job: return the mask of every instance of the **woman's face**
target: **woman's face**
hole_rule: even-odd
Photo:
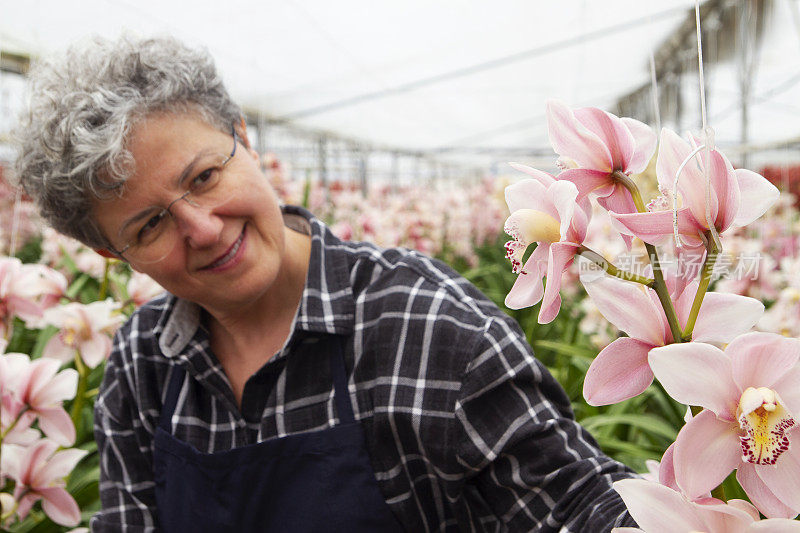
[[[249,148],[245,131],[239,131],[235,155],[224,167],[218,188],[224,188],[218,201],[203,207],[178,199],[185,191],[190,180],[203,180],[203,162],[212,154],[229,155],[234,144],[233,136],[219,131],[194,114],[161,114],[151,116],[135,125],[128,139],[128,147],[135,161],[135,171],[126,183],[122,197],[95,202],[94,215],[102,230],[117,250],[123,249],[139,231],[162,208],[168,207],[172,218],[167,225],[170,233],[161,235],[171,243],[162,259],[154,262],[140,260],[134,247],[124,256],[134,269],[149,275],[173,294],[197,303],[214,313],[242,307],[265,293],[279,275],[285,261],[285,229],[277,200],[271,187],[259,168],[257,154]]]

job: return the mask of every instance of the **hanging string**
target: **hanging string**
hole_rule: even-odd
[[[658,89],[657,78],[654,55],[653,44],[651,41],[649,49],[649,61],[651,84],[651,93],[653,108],[654,118],[656,129],[656,133],[660,138],[661,130],[660,109]]]
[[[10,247],[7,253],[9,256],[13,256],[16,252],[19,238],[20,227],[20,215],[22,199],[22,192],[21,187],[17,187],[16,190],[13,210],[12,227],[11,232]]]
[[[658,88],[654,57],[653,51],[651,46],[649,57],[651,82],[651,92],[654,116],[657,134],[660,136],[661,129],[660,110]]]
[[[719,237],[712,219],[710,210],[711,200],[710,169],[709,170],[710,152],[715,149],[714,142],[714,130],[708,126],[706,109],[705,86],[702,46],[702,36],[700,16],[699,0],[695,0],[695,14],[700,98],[703,138],[704,142],[689,155],[682,163],[677,170],[674,181],[672,195],[673,232],[676,247],[681,247],[682,243],[679,235],[677,209],[677,188],[680,174],[687,163],[703,149],[704,162],[703,169],[705,180],[705,213],[706,223],[717,248],[719,248]]]

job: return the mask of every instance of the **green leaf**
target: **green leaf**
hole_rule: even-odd
[[[657,436],[662,437],[670,441],[674,441],[677,436],[677,430],[658,416],[626,413],[624,414],[604,414],[588,417],[581,420],[581,424],[588,430],[592,432],[602,427],[620,425],[633,427]]]
[[[591,361],[595,358],[596,352],[591,349],[578,346],[565,342],[542,340],[538,340],[533,343],[534,350],[545,349],[553,351],[560,354],[572,357],[577,357]]]

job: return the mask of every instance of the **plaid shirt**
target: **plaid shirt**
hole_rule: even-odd
[[[474,287],[443,263],[406,249],[381,249],[371,244],[340,241],[319,221],[300,208],[284,207],[287,221],[300,219],[313,237],[307,282],[289,341],[246,384],[239,409],[221,364],[212,353],[199,306],[167,294],[140,308],[117,333],[95,408],[95,431],[100,455],[102,511],[92,519],[92,531],[151,531],[158,528],[153,479],[153,438],[170,376],[177,364],[188,369],[172,421],[172,435],[209,454],[277,437],[328,428],[338,423],[329,366],[323,361],[292,358],[292,337],[332,334],[346,335],[345,355],[351,400],[356,416],[366,431],[366,445],[381,492],[398,520],[409,531],[608,531],[615,525],[633,524],[611,482],[636,474],[601,453],[591,436],[574,421],[565,392],[532,353],[519,326]]]

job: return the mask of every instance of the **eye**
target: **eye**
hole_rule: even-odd
[[[162,210],[157,214],[150,218],[138,231],[136,237],[136,242],[140,244],[145,243],[154,238],[158,234],[164,219],[168,215],[168,211]]]
[[[190,189],[194,191],[206,189],[214,185],[218,179],[218,175],[221,169],[217,165],[206,169],[198,174],[191,182]]]

